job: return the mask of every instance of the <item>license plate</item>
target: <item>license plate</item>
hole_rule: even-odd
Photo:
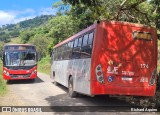
[[[122,80],[127,81],[132,81],[132,77],[122,77]]]
[[[21,75],[17,76],[20,78],[23,78],[23,76]]]

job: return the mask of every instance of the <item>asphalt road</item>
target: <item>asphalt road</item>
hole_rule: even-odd
[[[47,111],[55,111],[54,105],[55,107],[59,107],[55,109],[57,110],[61,110],[64,112],[69,110],[73,111],[79,109],[80,113],[76,111],[76,114],[81,114],[82,111],[85,111],[85,114],[93,114],[93,113],[89,111],[93,111],[98,114],[100,114],[98,111],[102,111],[106,109],[103,108],[107,108],[107,110],[111,111],[110,114],[121,114],[124,108],[125,111],[125,107],[132,106],[132,104],[127,102],[123,99],[118,99],[117,97],[99,96],[92,97],[81,95],[80,95],[76,98],[70,98],[67,93],[68,89],[61,85],[55,86],[54,83],[53,79],[50,79],[49,75],[44,74],[42,73],[38,73],[38,77],[34,82],[32,81],[21,80],[19,81],[14,81],[8,84],[8,88],[9,92],[7,95],[0,97],[0,105],[7,106],[49,106],[49,110]],[[139,114],[149,114],[151,113],[146,113],[143,112]],[[128,115],[128,111],[123,113],[124,114]],[[53,113],[62,113],[59,111],[57,111]],[[107,114],[105,112],[101,112],[101,114]],[[134,114],[138,114],[135,112],[131,113]],[[95,107],[90,107],[90,106],[94,106]],[[105,106],[106,107],[101,107],[101,106]],[[53,108],[50,107],[53,106]],[[67,106],[68,108],[65,107]],[[120,111],[121,111],[121,112],[117,112]]]

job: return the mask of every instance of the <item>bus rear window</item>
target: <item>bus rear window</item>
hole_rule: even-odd
[[[147,40],[151,40],[152,38],[151,33],[139,32],[135,32],[137,31],[133,32],[133,38],[136,39]]]

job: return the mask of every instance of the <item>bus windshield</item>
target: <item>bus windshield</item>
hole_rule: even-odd
[[[9,66],[31,66],[36,64],[36,53],[35,51],[27,50],[13,50],[11,51],[5,51],[4,54],[4,58],[3,62],[4,60],[4,65]]]

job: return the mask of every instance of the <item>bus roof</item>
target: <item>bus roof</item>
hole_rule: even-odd
[[[52,48],[54,48],[58,47],[68,42],[81,35],[84,34],[84,33],[89,31],[95,28],[97,24],[98,23],[105,22],[109,24],[116,25],[116,24],[119,25],[127,25],[131,26],[142,27],[143,29],[143,27],[151,29],[152,28],[153,30],[153,27],[150,27],[146,25],[135,23],[130,22],[116,21],[112,21],[100,20],[102,21],[97,21],[97,23],[95,23],[87,28],[70,37],[67,39],[59,43]]]
[[[139,27],[152,28],[154,28],[147,25],[136,23],[129,22],[119,21],[109,21],[106,23],[114,24],[123,25],[127,25]],[[105,21],[104,19],[103,22]]]
[[[30,44],[6,44],[3,46],[3,50],[36,50],[35,46],[36,47],[37,46]]]

